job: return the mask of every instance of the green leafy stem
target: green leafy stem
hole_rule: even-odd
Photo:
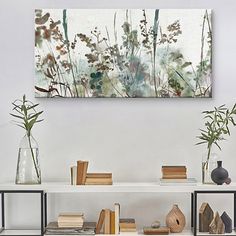
[[[12,103],[13,107],[13,113],[9,114],[18,120],[13,121],[17,124],[16,125],[26,130],[27,138],[28,136],[29,145],[34,165],[38,180],[40,176],[37,166],[33,150],[31,140],[31,131],[34,125],[39,122],[43,121],[43,119],[39,119],[39,116],[44,112],[42,111],[36,112],[36,107],[40,104],[33,104],[31,101],[27,100],[25,95],[24,94],[22,100],[17,99]]]

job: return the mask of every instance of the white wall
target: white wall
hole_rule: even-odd
[[[0,182],[14,181],[17,157],[17,148],[20,139],[23,135],[23,131],[11,124],[9,113],[11,109],[11,102],[25,93],[31,99],[40,103],[44,113],[45,121],[35,128],[34,135],[40,144],[41,164],[43,181],[69,181],[69,166],[79,159],[86,159],[90,162],[89,171],[112,171],[115,181],[156,181],[160,176],[160,167],[164,164],[185,164],[188,168],[189,175],[201,179],[201,158],[206,149],[194,146],[199,128],[202,124],[201,111],[225,103],[231,106],[236,100],[235,58],[236,48],[235,40],[236,30],[234,24],[236,20],[235,10],[236,6],[236,0],[144,0],[118,0],[42,0],[38,1],[26,0],[0,0],[0,146]],[[34,74],[34,8],[209,8],[213,9],[213,32],[214,36],[213,55],[213,69],[214,91],[212,99],[37,99],[33,98]],[[189,213],[188,195],[182,199],[182,195],[174,196],[138,194],[131,195],[85,194],[81,196],[51,196],[50,200],[54,202],[50,214],[50,218],[54,218],[59,210],[83,210],[90,219],[95,220],[99,210],[103,207],[112,207],[113,202],[119,201],[128,206],[123,210],[123,216],[135,216],[140,226],[149,223],[156,218],[164,220],[164,216],[174,202],[179,203],[188,217]],[[236,181],[235,163],[236,143],[236,131],[234,130],[228,141],[222,144],[223,150],[220,154],[224,161],[224,165],[229,171],[233,181]],[[10,211],[17,220],[21,215],[22,203],[19,199],[9,198]],[[37,203],[32,198],[28,203],[28,210]],[[26,224],[34,226],[38,220],[30,220]],[[22,221],[18,219],[16,224],[9,222],[9,225],[17,225]],[[34,217],[38,215],[33,212]]]

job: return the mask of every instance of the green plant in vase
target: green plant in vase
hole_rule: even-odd
[[[40,104],[35,104],[28,100],[24,94],[23,99],[17,99],[12,103],[13,107],[13,112],[9,114],[15,118],[14,123],[18,126],[24,129],[26,132],[25,136],[21,140],[18,154],[18,158],[16,178],[16,184],[41,184],[41,174],[39,162],[38,157],[39,154],[38,149],[38,145],[36,141],[32,135],[32,130],[35,124],[40,122],[44,120],[38,118],[44,111],[37,111],[37,106]]]
[[[211,172],[216,166],[211,166],[211,160],[212,148],[215,146],[221,150],[220,141],[221,141],[225,140],[225,136],[229,136],[230,134],[230,126],[236,126],[236,122],[235,122],[234,118],[236,114],[236,103],[232,108],[228,108],[224,105],[218,106],[220,107],[216,107],[212,110],[208,111],[203,111],[205,123],[205,129],[200,129],[201,133],[197,138],[201,140],[196,145],[206,144],[207,146],[207,154],[205,159],[202,164],[202,182],[205,183],[212,183],[210,176]],[[216,161],[212,160],[214,161],[212,162],[216,164]]]

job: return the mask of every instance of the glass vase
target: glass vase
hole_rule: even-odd
[[[208,154],[204,154],[202,160],[202,184],[214,184],[214,183],[211,178],[211,173],[217,166],[217,161],[219,161],[219,156],[215,153],[211,153],[208,160],[207,155]]]
[[[39,154],[38,145],[36,141],[33,137],[31,133],[26,133],[26,134],[22,139],[19,146],[18,157],[16,176],[15,183],[18,184],[41,184],[41,172],[39,162]]]

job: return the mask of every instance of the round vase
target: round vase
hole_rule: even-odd
[[[166,226],[170,228],[170,232],[173,233],[178,233],[182,232],[186,224],[185,216],[184,215],[180,209],[179,209],[178,205],[174,205],[172,209],[168,214],[166,217]]]
[[[227,180],[229,175],[228,176],[228,171],[222,167],[222,161],[217,161],[217,166],[218,164],[217,168],[214,169],[211,174],[211,177],[214,183],[216,183],[218,185],[222,185]]]

